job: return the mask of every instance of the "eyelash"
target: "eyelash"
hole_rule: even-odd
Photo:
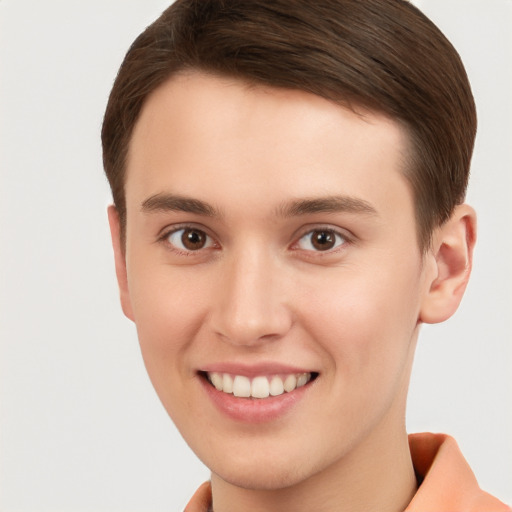
[[[171,250],[179,255],[188,256],[196,255],[204,250],[218,248],[218,245],[213,238],[202,228],[191,225],[179,225],[163,232],[157,241],[163,243]],[[182,231],[187,231],[194,232],[203,234],[207,239],[206,243],[210,245],[206,247],[202,247],[196,250],[193,250],[185,248],[182,249],[178,247],[169,240],[172,235],[175,235]]]
[[[315,254],[315,257],[321,257],[336,253],[344,248],[347,244],[351,243],[351,238],[345,233],[332,227],[326,226],[314,226],[301,231],[296,241],[291,244],[290,249],[294,251],[299,251],[303,250],[306,253]],[[156,240],[163,243],[171,250],[179,255],[188,256],[197,255],[205,250],[216,249],[220,247],[213,237],[208,234],[205,229],[191,225],[180,225],[166,231]],[[196,250],[176,247],[176,244],[170,241],[170,237],[177,234],[182,231],[189,231],[199,233],[206,237],[206,247],[201,247]],[[302,249],[297,245],[304,239],[309,236],[313,236],[314,233],[324,233],[334,235],[334,239],[335,247],[324,250]],[[312,246],[313,242],[308,242]]]
[[[309,253],[313,253],[317,256],[324,256],[339,252],[347,244],[351,241],[348,235],[335,228],[327,226],[316,226],[302,231],[298,239],[291,246],[292,250],[302,250],[298,246],[301,241],[309,237],[309,245],[313,247],[314,243],[310,238],[316,233],[320,233],[327,234],[334,237],[334,247],[325,250],[303,249],[303,250]]]

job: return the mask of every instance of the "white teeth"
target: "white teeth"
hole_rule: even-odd
[[[217,390],[222,391],[223,389],[223,377],[221,374],[217,373],[213,373],[211,374],[210,375],[210,380]]]
[[[222,383],[223,388],[222,390],[226,393],[233,393],[233,381],[232,377],[228,374],[223,374],[223,385]]]
[[[277,376],[274,376],[271,381],[270,384],[270,395],[275,396],[276,396],[280,395],[284,393],[284,387],[283,382],[281,378]]]
[[[234,379],[233,384],[233,394],[237,397],[251,397],[251,382],[249,378],[244,376],[237,375]]]
[[[251,386],[251,396],[255,398],[267,398],[270,393],[269,387],[269,383],[266,377],[257,377],[253,379]]]
[[[298,376],[297,381],[296,387],[298,388],[304,386],[308,381],[308,377],[306,374],[302,374]]]
[[[286,378],[284,382],[284,390],[287,392],[293,391],[296,388],[297,384],[297,379],[295,375],[291,374],[286,377]]]
[[[225,373],[212,372],[207,374],[208,378],[211,383],[217,390],[228,394],[232,394],[237,397],[246,398],[250,397],[264,399],[270,396],[277,396],[281,395],[285,392],[290,392],[307,384],[311,379],[311,373],[289,374],[284,377],[277,375],[271,377],[261,376],[257,376],[251,380],[249,377],[241,375],[233,375]]]

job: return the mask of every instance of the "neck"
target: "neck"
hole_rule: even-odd
[[[214,512],[270,512],[288,510],[296,512],[374,512],[399,512],[406,508],[416,491],[417,485],[406,433],[403,427],[401,435],[383,441],[378,434],[367,439],[349,455],[326,469],[293,486],[282,489],[265,490],[245,489],[230,484],[216,475],[212,475],[212,484]]]

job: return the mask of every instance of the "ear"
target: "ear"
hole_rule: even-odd
[[[458,308],[465,290],[471,273],[473,257],[473,251],[476,239],[476,213],[467,203],[457,206],[450,219],[437,229],[433,234],[432,247],[427,258],[432,258],[436,271],[430,283],[430,287],[423,300],[420,312],[420,321],[427,323],[438,323],[444,321],[452,316]]]
[[[113,204],[108,207],[108,216],[114,254],[116,274],[120,293],[120,299],[123,312],[125,316],[134,321],[134,317],[131,304],[128,285],[125,251],[125,249],[122,244],[121,237],[121,229],[119,215],[117,210]]]

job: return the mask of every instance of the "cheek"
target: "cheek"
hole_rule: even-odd
[[[142,270],[133,281],[131,292],[135,320],[141,352],[148,376],[162,404],[173,421],[178,426],[188,425],[189,418],[194,417],[188,395],[190,385],[198,378],[189,360],[190,347],[203,323],[204,295],[203,287],[196,280],[183,277],[180,273],[172,274],[167,266],[157,272],[149,272]],[[188,427],[193,430],[193,424]]]
[[[398,276],[392,273],[369,274],[372,278],[364,278],[367,274],[363,271],[348,273],[336,280],[331,278],[328,287],[318,286],[318,281],[310,288],[308,309],[300,308],[308,313],[308,319],[303,322],[312,335],[330,357],[337,370],[336,375],[341,379],[361,382],[365,379],[369,384],[383,381],[398,372],[409,352],[411,342],[414,338],[416,330],[419,310],[419,282],[417,272],[412,268]]]
[[[182,363],[188,346],[203,323],[206,300],[204,284],[186,271],[173,271],[166,265],[159,266],[147,264],[142,261],[133,265],[129,274],[134,278],[129,280],[130,294],[142,354],[149,374],[153,381],[162,374],[162,378],[168,379],[175,375],[182,375],[187,366]],[[154,382],[156,388],[158,383]]]

